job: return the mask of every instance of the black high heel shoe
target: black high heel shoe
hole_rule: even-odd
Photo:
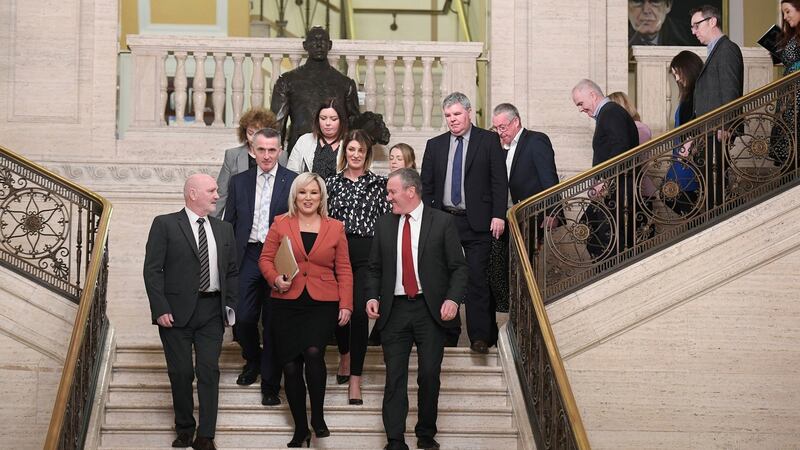
[[[325,425],[324,421],[322,425],[318,427],[312,424],[312,428],[314,429],[314,433],[317,438],[324,438],[330,436],[330,432],[326,424]]]
[[[350,395],[350,388],[348,385],[348,396],[349,404],[352,405],[363,405],[363,399],[361,398],[352,398]]]
[[[295,437],[288,443],[287,444],[287,448],[299,448],[303,447],[303,443],[305,442],[307,448],[310,448],[310,443],[311,437],[310,433],[307,432],[306,436],[305,437],[300,439],[296,439]]]
[[[336,377],[337,384],[341,385],[349,382],[350,376],[351,375],[341,375],[337,374]]]

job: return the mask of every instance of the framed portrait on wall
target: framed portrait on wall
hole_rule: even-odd
[[[727,31],[727,7],[728,0],[628,0],[628,30],[629,46],[636,45],[697,46],[701,45],[691,32],[690,15],[691,10],[706,4],[719,8],[723,17],[723,29]]]

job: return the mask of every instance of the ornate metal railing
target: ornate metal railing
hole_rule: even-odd
[[[74,449],[82,447],[91,410],[100,354],[107,330],[106,297],[108,259],[107,234],[112,206],[106,199],[71,182],[0,146],[0,265],[58,293],[79,304],[44,449]]]
[[[797,184],[800,177],[797,147],[798,129],[797,107],[800,101],[800,72],[766,86],[514,206],[508,214],[512,244],[510,254],[510,339],[525,393],[528,410],[538,447],[542,449],[588,449],[589,445],[545,309],[545,304],[666,247]]]

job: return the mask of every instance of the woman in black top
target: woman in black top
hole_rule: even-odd
[[[339,173],[327,179],[326,183],[329,195],[328,206],[330,216],[344,222],[354,280],[354,313],[351,320],[349,342],[350,368],[349,389],[349,403],[359,405],[363,403],[361,396],[361,376],[367,347],[368,327],[368,319],[366,315],[366,298],[364,292],[364,285],[367,274],[367,265],[377,218],[391,211],[391,207],[386,198],[386,178],[369,171],[373,157],[372,140],[364,130],[353,130],[344,138],[345,152],[341,153],[338,162]],[[337,339],[348,338],[341,333],[337,333]]]

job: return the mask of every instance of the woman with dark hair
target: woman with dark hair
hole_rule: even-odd
[[[690,167],[694,163],[688,160],[690,156],[690,144],[680,145],[673,149],[673,162],[666,175],[666,181],[676,182],[680,189],[678,194],[673,197],[664,199],[664,203],[679,215],[683,216],[692,211],[697,201],[699,185],[694,172]],[[676,128],[693,119],[694,113],[693,96],[695,83],[703,67],[703,60],[692,51],[684,50],[677,54],[670,63],[670,72],[678,85],[680,96],[679,104],[675,112],[674,121]]]
[[[255,157],[251,147],[254,134],[259,130],[265,128],[277,128],[276,116],[271,111],[257,107],[249,110],[241,116],[237,130],[237,135],[240,146],[226,150],[223,164],[217,179],[219,199],[214,213],[215,217],[222,218],[227,198],[229,181],[231,177],[256,165]]]
[[[354,277],[353,292],[354,310],[349,327],[340,327],[337,331],[337,340],[342,358],[349,358],[350,373],[348,390],[349,394],[349,405],[363,405],[361,390],[361,378],[367,346],[369,321],[366,315],[366,307],[365,284],[370,251],[378,217],[391,212],[391,206],[386,199],[387,193],[386,189],[387,179],[370,171],[370,167],[373,159],[373,141],[365,131],[356,129],[349,132],[344,139],[345,151],[340,153],[337,167],[339,172],[326,180],[328,192],[328,208],[330,217],[342,221],[345,225],[350,259]],[[349,346],[343,346],[342,340],[349,341]],[[348,353],[341,352],[344,348]]]
[[[780,6],[783,19],[782,30],[778,43],[779,55],[784,68],[783,75],[786,76],[800,69],[800,42],[798,42],[798,26],[800,22],[800,0],[782,0]],[[782,166],[791,155],[792,150],[789,137],[783,128],[774,125],[772,132],[771,144],[769,154],[775,166]],[[778,99],[776,111],[782,111],[782,117],[786,127],[794,125],[796,110],[800,105],[800,93],[796,94],[794,107],[786,104],[785,100]]]
[[[336,99],[331,98],[324,102],[317,108],[312,125],[312,132],[300,136],[291,152],[287,164],[287,168],[298,173],[310,171],[318,174],[323,180],[336,173],[336,162],[342,152],[342,139],[347,132],[347,118],[343,108]]]

